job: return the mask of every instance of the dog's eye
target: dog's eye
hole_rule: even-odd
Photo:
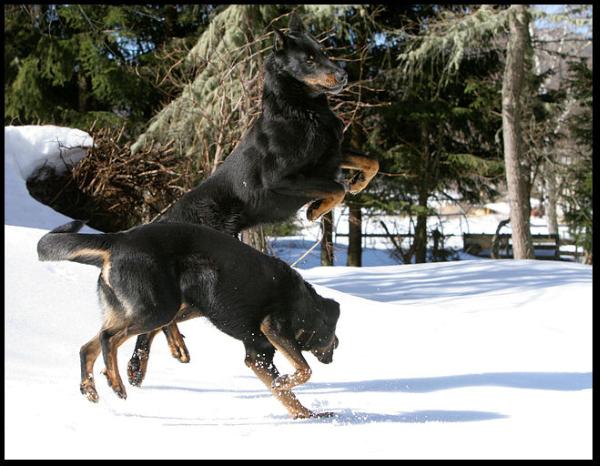
[[[308,56],[306,60],[306,62],[309,66],[310,65],[314,64],[314,57],[312,56]]]

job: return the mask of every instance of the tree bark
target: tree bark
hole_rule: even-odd
[[[548,230],[550,234],[558,234],[557,202],[558,194],[556,175],[553,171],[546,169],[546,186],[547,196],[546,209],[545,209],[547,218]]]
[[[80,69],[78,77],[78,106],[79,112],[83,113],[87,112],[88,89],[87,80],[82,70]]]
[[[362,213],[360,205],[349,203],[349,239],[347,259],[347,266],[362,267]]]
[[[333,228],[333,210],[322,216],[323,239],[321,243],[321,266],[334,266],[334,253],[332,236]]]
[[[509,18],[509,39],[507,49],[502,91],[502,109],[504,152],[512,231],[513,257],[517,259],[534,259],[529,222],[528,209],[526,174],[521,166],[521,161],[524,157],[521,129],[521,94],[524,88],[525,66],[525,52],[530,43],[529,28],[529,15],[526,5],[513,5],[511,14]]]
[[[417,214],[417,220],[415,228],[414,244],[415,256],[415,263],[426,263],[427,239],[427,204],[428,194],[424,188],[419,195],[418,206],[419,206],[419,210]]]
[[[265,254],[269,254],[269,248],[267,240],[263,230],[262,226],[256,226],[245,230],[241,232],[241,240],[252,247]]]

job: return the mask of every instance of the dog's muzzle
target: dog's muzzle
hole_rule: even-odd
[[[342,90],[348,81],[348,76],[346,71],[342,69],[336,70],[333,74],[335,78],[335,85],[329,88],[327,92],[333,94],[337,94],[342,91]]]
[[[338,347],[339,343],[337,336],[335,336],[332,342],[327,349],[315,349],[311,351],[315,357],[322,363],[327,364],[332,363],[334,350]]]

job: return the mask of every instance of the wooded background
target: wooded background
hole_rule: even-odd
[[[592,5],[535,6],[515,5],[308,5],[295,7],[313,34],[349,72],[349,87],[329,101],[345,123],[346,144],[380,159],[381,171],[364,193],[346,200],[350,210],[349,265],[360,265],[361,218],[382,213],[410,216],[415,232],[404,261],[427,261],[427,218],[433,213],[429,203],[437,198],[481,204],[508,193],[515,258],[533,258],[529,221],[532,197],[541,199],[551,234],[558,232],[557,207],[561,208],[573,240],[586,251],[586,262],[592,263]],[[219,166],[260,112],[262,64],[274,44],[272,26],[285,30],[291,7],[272,5],[145,5],[5,5],[5,124],[53,124],[89,130],[98,145],[66,178],[46,174],[44,184],[30,182],[31,192],[69,215],[90,218],[92,227],[111,232],[151,220]],[[247,234],[248,241],[264,246],[265,235],[292,233],[296,227],[290,223],[254,229]],[[328,261],[327,245],[324,241],[323,260]]]

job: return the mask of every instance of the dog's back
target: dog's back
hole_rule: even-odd
[[[126,233],[121,241],[112,248],[113,269],[121,259],[140,256],[160,263],[165,270],[175,270],[181,295],[181,301],[199,310],[218,326],[218,320],[225,319],[241,323],[257,320],[275,307],[289,304],[290,294],[298,288],[297,282],[302,281],[301,276],[284,262],[276,258],[263,254],[251,247],[231,237],[213,229],[197,225],[167,223],[142,226]],[[131,269],[129,261],[126,266]],[[226,333],[232,334],[229,328]]]
[[[250,328],[257,331],[259,322],[271,311],[289,308],[298,293],[306,293],[301,276],[284,262],[276,258],[263,254],[228,235],[201,225],[170,223],[157,223],[140,226],[127,231],[114,234],[76,234],[82,225],[78,222],[73,222],[56,229],[44,236],[38,244],[39,260],[69,260],[103,267],[99,279],[101,298],[107,301],[125,297],[118,307],[123,308],[123,312],[132,312],[138,302],[147,307],[149,302],[165,303],[163,310],[153,305],[157,312],[170,314],[167,323],[183,305],[200,311],[224,332],[238,339],[245,339]]]

